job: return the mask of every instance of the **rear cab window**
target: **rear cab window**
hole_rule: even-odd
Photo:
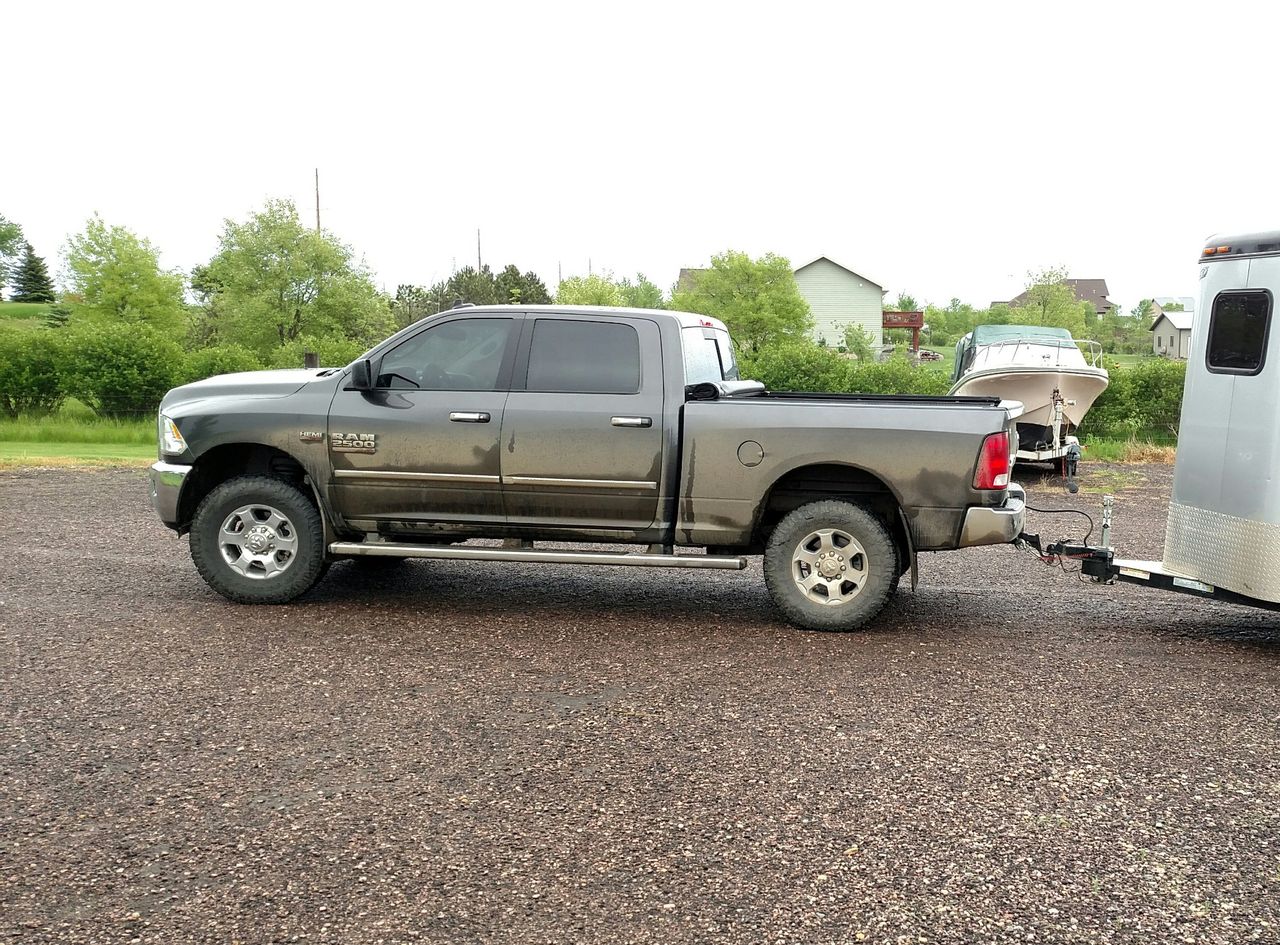
[[[1254,375],[1260,373],[1264,365],[1272,306],[1272,294],[1264,289],[1222,292],[1214,299],[1206,349],[1207,369],[1212,373]]]
[[[738,368],[728,331],[706,327],[687,327],[682,329],[681,335],[684,359],[686,385],[739,380]]]

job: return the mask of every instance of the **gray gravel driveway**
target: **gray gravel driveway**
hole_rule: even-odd
[[[142,473],[23,471],[0,474],[0,941],[96,943],[419,942],[1280,942],[1280,616],[1127,587],[1097,588],[1007,546],[925,557],[920,591],[900,593],[871,631],[840,636],[796,631],[780,621],[764,590],[758,563],[741,575],[423,561],[372,578],[343,563],[305,600],[290,607],[237,607],[212,594],[146,504]],[[1115,541],[1128,557],[1160,557],[1170,469],[1092,466],[1085,486],[1119,490]],[[1099,497],[1032,482],[1033,504],[1096,509]],[[1049,537],[1082,533],[1072,519],[1033,518]]]

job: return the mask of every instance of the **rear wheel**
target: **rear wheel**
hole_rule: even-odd
[[[210,492],[199,505],[192,522],[190,543],[193,562],[208,585],[227,599],[241,603],[285,603],[308,591],[326,570],[323,528],[317,509],[302,491],[285,481],[263,476],[244,476],[228,480]]]
[[[791,622],[811,630],[849,631],[861,627],[879,613],[898,582],[898,557],[893,540],[882,523],[863,508],[837,500],[824,500],[804,505],[785,516],[771,534],[764,555],[765,582],[777,606]]]

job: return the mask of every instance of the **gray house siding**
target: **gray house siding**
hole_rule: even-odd
[[[842,344],[845,325],[859,324],[871,337],[876,348],[882,346],[883,292],[882,287],[824,257],[820,258],[795,270],[795,277],[800,292],[809,305],[815,324],[812,334],[814,339],[833,347]]]

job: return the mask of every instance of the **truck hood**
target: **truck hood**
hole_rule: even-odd
[[[171,405],[224,397],[279,398],[289,396],[319,378],[333,373],[334,368],[314,370],[310,369],[267,370],[219,375],[178,387],[169,391],[162,402],[162,409]]]

